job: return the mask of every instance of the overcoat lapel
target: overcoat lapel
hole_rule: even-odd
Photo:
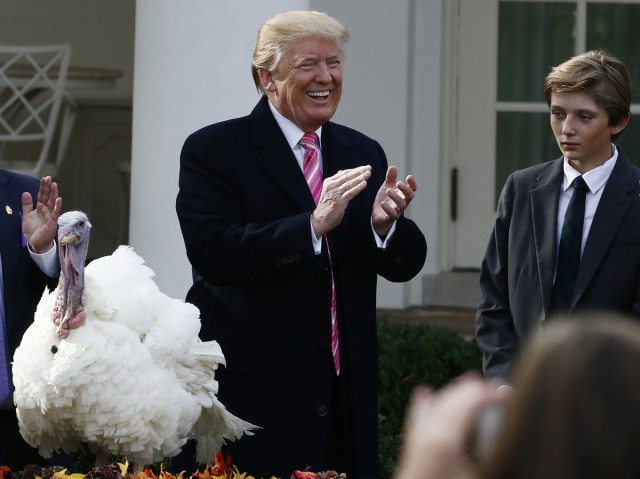
[[[250,115],[251,123],[251,140],[256,152],[256,162],[295,203],[302,210],[313,210],[315,206],[305,178],[286,139],[269,108],[267,97],[263,96]],[[342,169],[352,168],[363,163],[358,163],[349,140],[331,123],[329,122],[323,126],[322,137],[323,169],[323,177],[327,178]]]
[[[326,178],[334,175],[340,170],[354,168],[357,166],[366,164],[364,160],[360,160],[351,142],[335,124],[328,122],[323,127],[322,133],[323,177]],[[340,253],[339,249],[332,245],[342,242],[342,238],[349,222],[351,208],[347,207],[343,218],[340,223],[328,236],[334,258],[339,258]]]
[[[251,125],[251,140],[256,152],[255,156],[256,162],[272,179],[281,189],[285,195],[289,196],[301,211],[313,210],[315,205],[306,180],[286,139],[269,108],[267,97],[263,96],[250,115]]]
[[[562,180],[563,172],[562,164],[563,158],[554,161],[547,170],[538,177],[539,186],[531,191],[530,195],[532,208],[532,221],[538,271],[544,310],[547,311],[550,302],[556,258],[557,215],[560,185]]]
[[[350,141],[337,129],[333,123],[329,122],[323,126],[322,138],[324,177],[332,176],[340,170],[353,168],[366,162],[358,162]]]
[[[635,196],[637,187],[630,164],[622,152],[618,150],[619,154],[616,164],[605,186],[592,223],[581,261],[571,306],[572,309],[585,291],[610,247],[625,216]]]

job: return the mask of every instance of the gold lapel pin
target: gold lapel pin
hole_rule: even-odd
[[[5,210],[7,214],[12,215],[13,213],[13,212],[12,208],[8,205],[6,205]]]

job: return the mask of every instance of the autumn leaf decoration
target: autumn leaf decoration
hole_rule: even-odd
[[[236,466],[232,464],[232,458],[228,455],[224,456],[218,451],[213,465],[207,465],[202,471],[198,470],[194,473],[188,475],[185,470],[177,474],[173,474],[164,470],[164,466],[160,465],[160,470],[157,475],[148,467],[136,474],[127,472],[129,467],[128,462],[94,468],[86,474],[76,473],[67,473],[67,470],[57,467],[33,470],[37,466],[29,466],[30,472],[24,471],[14,473],[6,466],[0,466],[0,479],[280,479],[274,476],[267,478],[257,478],[246,473],[241,473]],[[294,470],[291,479],[346,479],[346,475],[333,471],[317,472]]]

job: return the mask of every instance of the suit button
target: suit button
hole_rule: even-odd
[[[329,347],[331,343],[330,338],[327,336],[322,336],[321,339],[321,346],[324,347]]]
[[[318,415],[322,417],[326,416],[328,412],[327,407],[324,405],[320,405],[319,407],[318,405],[317,411]]]

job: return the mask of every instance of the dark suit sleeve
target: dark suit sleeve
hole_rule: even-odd
[[[376,246],[374,252],[374,257],[378,265],[378,273],[383,277],[389,281],[396,282],[402,282],[409,281],[418,274],[423,266],[426,259],[427,249],[427,245],[424,236],[415,223],[403,216],[397,221],[395,234],[390,239],[385,249],[381,249]]]
[[[477,311],[476,320],[476,338],[483,355],[483,369],[485,377],[507,379],[509,375],[517,345],[513,316],[510,305],[510,297],[508,271],[509,231],[512,217],[515,191],[512,174],[508,179],[500,196],[495,223],[481,268],[480,281],[482,296],[482,301]]]
[[[419,273],[423,266],[426,259],[427,245],[424,235],[413,221],[403,215],[396,222],[396,229],[384,249],[378,248],[372,230],[370,236],[374,252],[373,256],[377,264],[377,270],[379,275],[391,282],[402,282],[409,281]],[[382,182],[388,168],[387,160],[384,151],[378,142],[374,141],[380,157],[380,164],[374,171],[382,173]],[[379,179],[378,184],[374,184],[376,193],[382,183]]]

